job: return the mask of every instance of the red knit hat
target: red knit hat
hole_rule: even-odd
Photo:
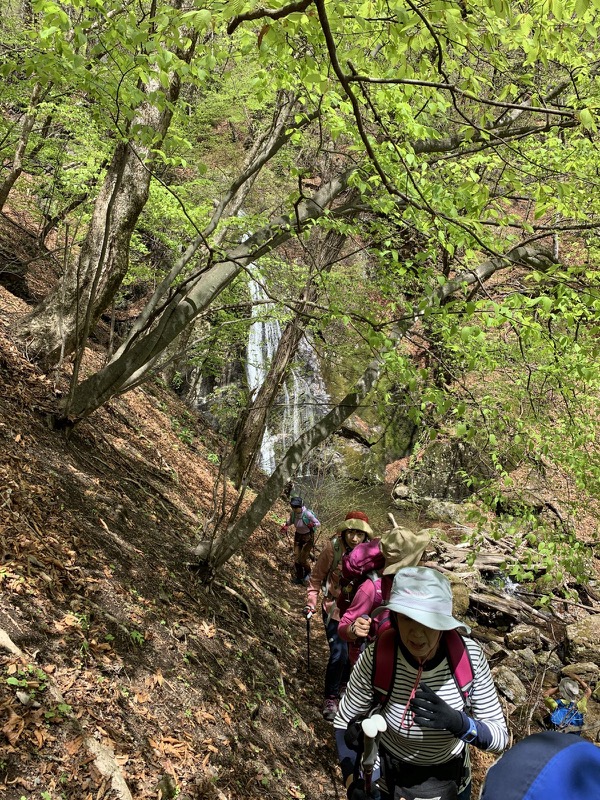
[[[355,510],[347,513],[345,520],[340,526],[340,532],[342,533],[347,530],[358,530],[364,532],[371,539],[373,535],[373,531],[370,526],[368,517],[364,512]]]

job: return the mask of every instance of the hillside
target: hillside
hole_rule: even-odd
[[[306,627],[296,609],[303,604],[302,591],[290,585],[288,544],[278,537],[279,524],[272,517],[253,535],[252,550],[232,560],[209,593],[186,567],[197,533],[213,507],[214,451],[217,447],[174,396],[156,384],[129,393],[65,436],[51,431],[45,422],[50,391],[61,391],[63,377],[47,377],[21,356],[10,340],[11,321],[26,310],[25,304],[0,288],[0,524],[2,547],[0,625],[2,632],[0,703],[3,741],[0,745],[0,796],[7,798],[108,798],[128,796],[111,770],[121,771],[134,798],[158,797],[160,779],[171,775],[180,797],[237,798],[310,796],[318,784],[324,796],[335,797],[334,757],[327,726],[317,713],[324,643],[319,629],[312,637],[313,672],[306,675]],[[111,754],[106,766],[90,749],[90,739]],[[29,694],[29,704],[24,706],[15,690]]]
[[[10,336],[15,319],[27,311],[28,305],[0,286],[0,527],[2,544],[0,626],[0,796],[9,800],[196,798],[235,800],[262,798],[343,798],[330,727],[319,715],[326,647],[320,623],[313,622],[311,634],[311,673],[307,671],[306,625],[299,611],[304,603],[303,591],[290,583],[290,546],[277,532],[287,507],[281,502],[253,535],[249,550],[232,558],[211,588],[202,585],[189,565],[191,549],[221,498],[213,496],[220,443],[171,392],[156,380],[113,401],[66,435],[49,429],[50,398],[67,390],[66,374],[44,375],[18,348]],[[475,790],[492,758],[473,750]],[[524,710],[509,705],[516,736],[522,735]],[[86,353],[88,367],[103,358],[100,347]]]

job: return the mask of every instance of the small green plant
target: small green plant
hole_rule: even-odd
[[[72,709],[71,705],[64,703],[60,703],[55,707],[45,712],[44,716],[47,722],[61,722],[64,718],[66,716],[72,713]]]
[[[33,665],[28,665],[17,671],[16,675],[11,675],[5,679],[6,685],[14,687],[18,689],[26,690],[31,699],[45,691],[48,685],[48,677],[44,671]]]
[[[219,462],[219,457],[216,453],[210,452],[206,457],[209,462],[213,464],[218,464]]]
[[[194,440],[194,434],[192,430],[188,427],[183,424],[177,419],[173,418],[171,421],[172,428],[173,430],[181,441],[186,444],[189,445],[193,444]]]
[[[143,645],[145,641],[145,638],[142,632],[135,630],[130,631],[130,636],[133,642],[139,646]]]

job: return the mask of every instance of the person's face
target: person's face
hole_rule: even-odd
[[[351,529],[347,529],[344,533],[344,538],[346,542],[348,548],[352,549],[361,543],[365,541],[366,535],[363,531],[360,531]]]
[[[301,514],[302,509],[300,507],[292,506],[291,507],[292,515],[297,516],[300,514]]]
[[[437,651],[441,636],[441,632],[430,628],[400,613],[395,613],[396,618],[401,641],[413,657],[418,660],[425,659],[430,659]]]

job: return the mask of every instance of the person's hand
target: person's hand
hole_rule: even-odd
[[[280,533],[282,534],[287,533],[288,529],[288,525],[285,524],[280,527]]]
[[[307,620],[310,620],[311,618],[315,613],[315,608],[310,606],[305,606],[302,613]]]
[[[464,726],[464,720],[460,711],[454,709],[425,684],[421,682],[410,705],[411,710],[414,716],[414,721],[421,727],[440,730],[446,730],[458,737],[462,734]]]
[[[360,638],[368,636],[371,624],[371,619],[367,616],[361,616],[354,620],[350,627],[350,629],[356,638]]]

